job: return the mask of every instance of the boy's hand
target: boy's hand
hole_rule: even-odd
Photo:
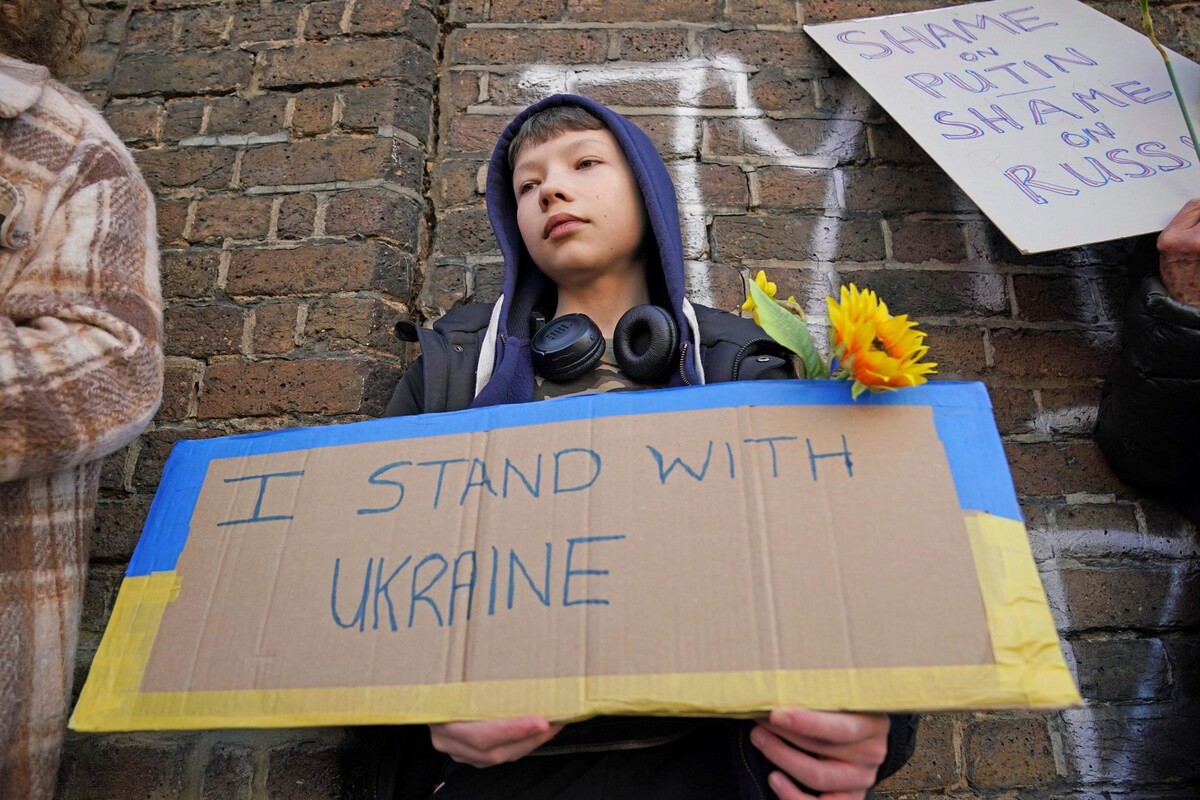
[[[1157,244],[1160,255],[1160,276],[1170,295],[1180,302],[1200,306],[1200,198],[1194,198],[1187,202],[1162,232],[1158,238]]]
[[[771,787],[780,800],[801,800],[814,797],[796,787],[799,783],[820,794],[821,800],[861,800],[875,783],[878,770],[886,756],[890,718],[884,714],[868,714],[825,712],[793,708],[779,708],[771,712],[769,718],[759,721],[751,733],[751,741],[779,770],[767,776]]]
[[[540,717],[528,716],[510,720],[497,720],[447,723],[430,725],[432,743],[435,749],[449,756],[455,761],[477,767],[487,767],[517,760],[551,739],[563,728],[562,724],[553,724]]]

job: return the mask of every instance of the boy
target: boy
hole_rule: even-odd
[[[397,329],[402,338],[422,342],[422,355],[404,375],[387,409],[390,416],[535,400],[578,393],[788,376],[790,362],[753,322],[689,303],[684,295],[684,263],[674,187],[660,156],[644,133],[626,119],[585,98],[561,95],[548,98],[523,111],[502,134],[489,165],[487,196],[489,215],[506,263],[502,293],[495,305],[456,308],[427,331],[403,322]],[[392,749],[392,771],[375,782],[377,798],[427,796],[430,785],[439,785],[438,798],[663,797],[711,798],[768,797],[767,785],[782,799],[813,797],[862,798],[878,779],[898,769],[911,753],[915,723],[912,718],[778,709],[761,721],[604,717],[565,727],[537,717],[429,726],[432,747],[444,755],[439,762],[418,756],[416,735],[406,750]],[[432,776],[417,778],[417,764],[435,766]],[[397,779],[397,768],[412,773]]]

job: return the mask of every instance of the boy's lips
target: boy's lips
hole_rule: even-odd
[[[568,213],[560,213],[552,216],[548,219],[544,227],[543,234],[543,239],[549,239],[564,235],[577,227],[585,221]]]

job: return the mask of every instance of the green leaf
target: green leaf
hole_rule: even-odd
[[[803,363],[806,378],[820,379],[829,377],[828,365],[823,360],[812,341],[807,324],[798,317],[783,308],[752,280],[749,284],[751,295],[757,307],[761,327],[775,341],[798,355]]]

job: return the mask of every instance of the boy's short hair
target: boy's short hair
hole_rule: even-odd
[[[527,145],[539,145],[563,133],[570,131],[596,130],[607,129],[606,125],[592,113],[578,106],[570,105],[564,105],[547,108],[534,114],[525,120],[511,141],[508,148],[508,165],[510,170],[515,167],[517,157],[521,149]]]

